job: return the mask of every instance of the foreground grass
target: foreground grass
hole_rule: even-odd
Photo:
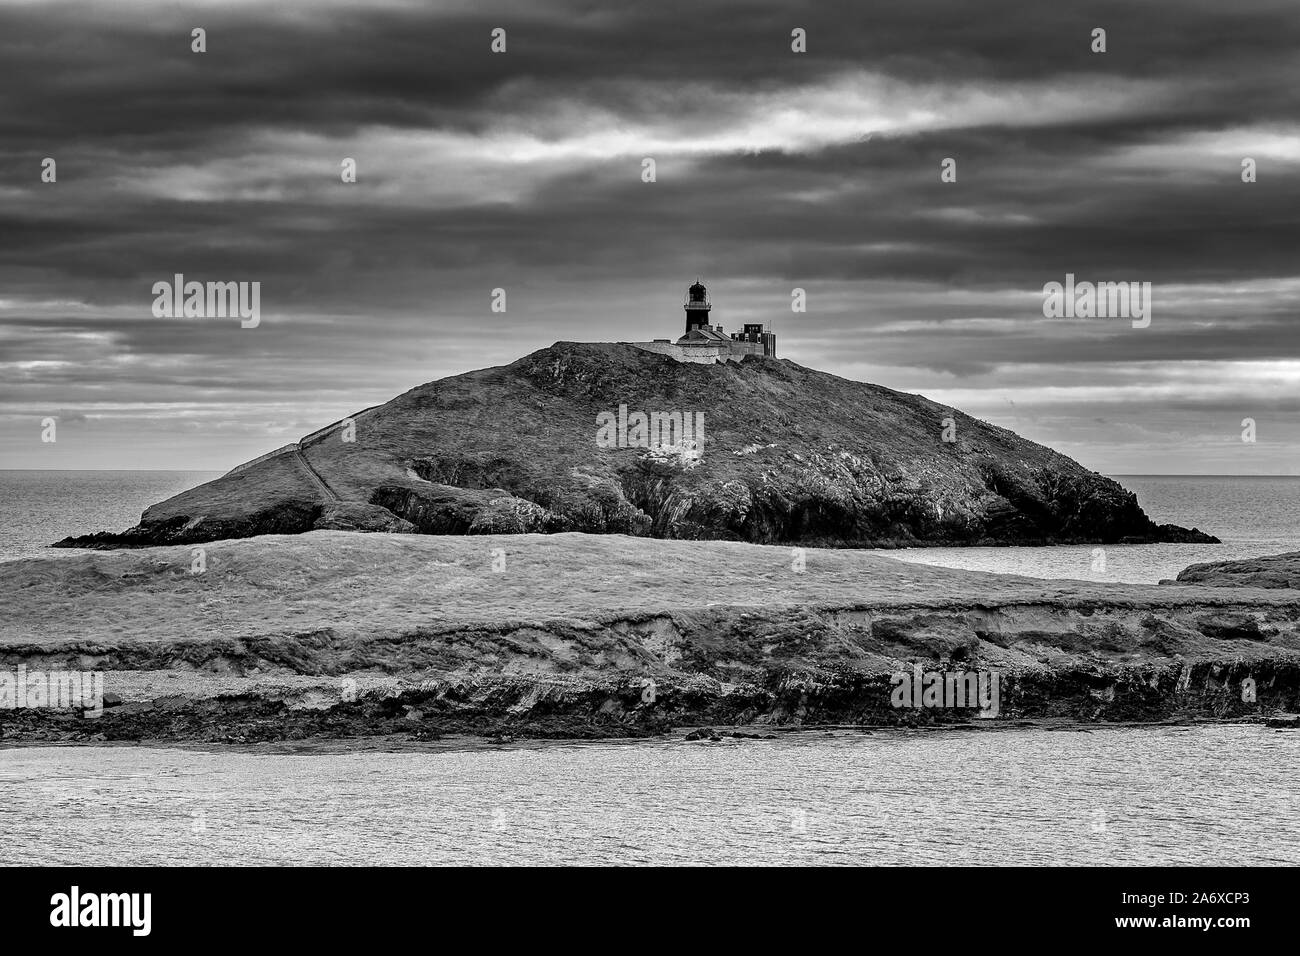
[[[812,606],[963,608],[1023,604],[1166,606],[1184,603],[1225,604],[1243,600],[1281,606],[1295,600],[1293,592],[1113,584],[1026,578],[923,566],[861,551],[805,549],[803,572],[795,572],[792,549],[730,542],[693,542],[579,533],[547,535],[430,536],[320,532],[214,542],[202,546],[205,571],[193,574],[194,548],[178,546],[51,557],[0,564],[0,642],[42,642],[95,639],[140,641],[242,637],[325,629],[342,636],[399,635],[430,624],[588,619],[721,607],[771,610]]]

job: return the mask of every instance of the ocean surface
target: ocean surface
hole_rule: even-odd
[[[1300,477],[1113,476],[1136,495],[1143,508],[1157,522],[1199,528],[1223,539],[1222,545],[1063,546],[1032,548],[916,548],[882,552],[901,560],[961,568],[1044,577],[1139,583],[1171,578],[1190,564],[1300,550]],[[136,524],[145,507],[219,475],[215,472],[175,471],[0,471],[0,561],[70,552],[49,549],[48,544],[65,536],[101,530],[119,531]]]
[[[137,524],[143,511],[149,506],[218,476],[223,472],[193,471],[81,471],[59,470],[0,470],[0,561],[73,553],[63,549],[50,549],[48,545],[67,536],[104,531],[122,531]]]
[[[1241,724],[1188,727],[798,733],[767,740],[509,745],[486,750],[285,754],[122,747],[24,747],[0,750],[0,864],[154,865],[205,864],[856,864],[1299,865],[1300,733]]]

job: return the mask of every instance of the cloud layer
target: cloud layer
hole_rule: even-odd
[[[436,377],[511,359],[560,339],[627,340],[676,335],[684,286],[703,274],[722,324],[761,320],[777,327],[782,355],[807,365],[934,397],[1058,448],[1102,472],[1299,473],[1300,240],[1300,12],[1292,2],[1007,3],[930,2],[875,9],[852,3],[663,3],[616,10],[594,3],[336,4],[0,3],[0,435],[6,467],[228,467],[328,421]],[[233,321],[153,318],[151,285],[178,272],[195,279],[261,281],[263,323],[246,331]],[[1043,318],[1041,288],[1066,276],[1154,283],[1153,324]],[[60,416],[59,442],[42,444],[40,420]],[[792,288],[807,289],[808,312],[790,313]],[[57,160],[58,183],[40,182],[42,158]],[[792,28],[807,30],[807,54],[790,52]],[[490,312],[490,291],[507,289],[508,312]],[[492,28],[507,29],[507,53],[490,52]],[[1092,28],[1107,29],[1107,53],[1090,52]],[[190,52],[192,28],[207,30],[207,53]],[[339,181],[344,157],[357,160],[358,182]],[[957,182],[939,181],[943,158],[957,160]],[[1244,157],[1257,161],[1258,183],[1240,181]],[[1243,418],[1257,421],[1257,443],[1240,442]],[[643,158],[655,159],[657,182],[641,182]]]

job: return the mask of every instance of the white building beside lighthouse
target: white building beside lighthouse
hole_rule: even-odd
[[[668,355],[678,361],[708,364],[730,361],[740,361],[747,355],[776,357],[776,334],[766,330],[763,323],[746,323],[740,332],[726,333],[721,325],[711,324],[711,306],[706,287],[698,280],[688,288],[683,306],[686,316],[685,333],[676,340],[658,339],[651,342],[628,343],[644,350]]]

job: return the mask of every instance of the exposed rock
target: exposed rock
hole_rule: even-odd
[[[355,502],[337,502],[324,507],[320,516],[312,523],[315,530],[332,530],[411,533],[415,531],[415,526],[404,519],[399,518],[389,510],[380,506]]]
[[[718,742],[724,739],[722,735],[710,728],[703,728],[692,731],[685,735],[684,739],[687,741],[695,741],[704,740],[714,742]]]
[[[1276,555],[1232,561],[1203,563],[1192,565],[1180,572],[1174,581],[1164,580],[1161,584],[1180,583],[1191,583],[1224,587],[1251,587],[1300,589],[1300,551]]]
[[[346,442],[340,429],[330,426],[269,457],[146,509],[138,526],[120,534],[100,533],[62,540],[60,546],[106,548],[193,542],[325,528],[455,534],[586,532],[828,546],[1217,541],[1200,531],[1154,524],[1122,486],[1049,449],[923,398],[805,368],[787,360],[756,357],[722,365],[683,364],[627,345],[559,342],[510,364],[438,380],[353,416],[356,440]],[[705,431],[697,446],[675,441],[662,448],[604,447],[597,441],[599,414],[617,414],[621,405],[633,412],[703,414]],[[954,422],[955,441],[943,441],[948,418]]]
[[[1162,543],[1221,543],[1218,539],[1196,528],[1187,529],[1171,524],[1166,523],[1156,525],[1153,537],[1155,541]]]

